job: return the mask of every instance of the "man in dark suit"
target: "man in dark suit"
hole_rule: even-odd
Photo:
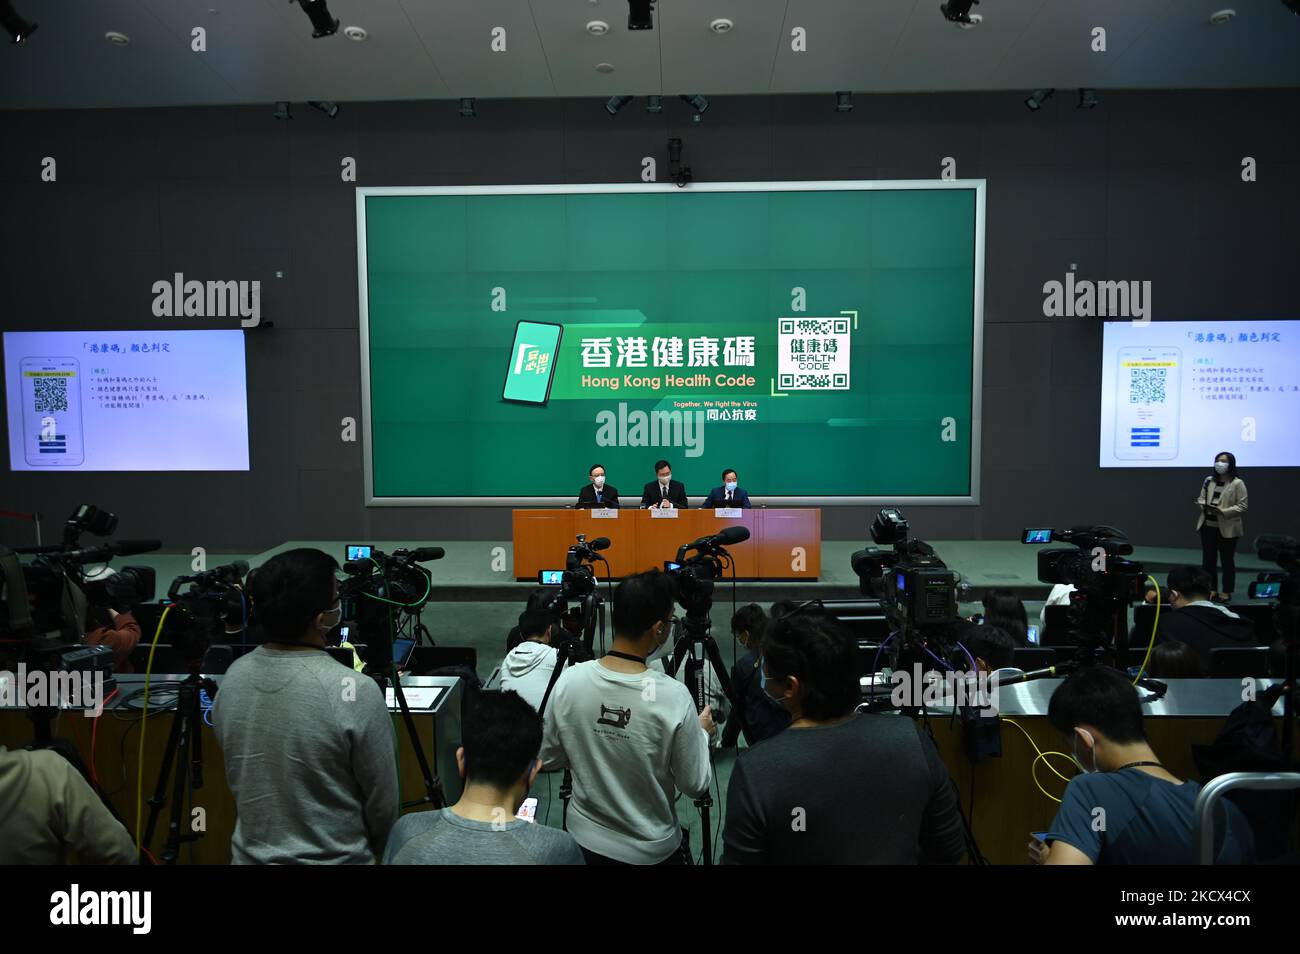
[[[596,464],[589,469],[590,483],[582,488],[579,494],[576,507],[580,509],[615,509],[619,507],[619,494],[617,488],[605,483],[605,470],[602,465]]]
[[[722,474],[723,485],[712,489],[702,506],[706,508],[739,508],[748,509],[753,507],[746,491],[738,486],[738,477],[735,469],[727,469]]]
[[[689,507],[683,483],[671,479],[671,467],[668,461],[660,460],[654,465],[657,479],[645,485],[640,507],[649,509],[666,508],[685,509]]]

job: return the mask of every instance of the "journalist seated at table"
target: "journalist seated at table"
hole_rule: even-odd
[[[580,509],[614,509],[619,507],[619,492],[615,487],[606,483],[605,469],[602,465],[596,464],[589,469],[590,482],[582,488],[578,496],[576,507]]]
[[[708,508],[737,508],[750,509],[752,505],[747,492],[739,487],[737,472],[733,469],[726,469],[722,475],[723,484],[712,489],[702,506]]]

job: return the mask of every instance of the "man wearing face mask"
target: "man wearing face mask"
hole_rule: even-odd
[[[619,507],[619,494],[618,489],[606,483],[605,468],[599,464],[594,464],[589,470],[590,483],[581,489],[575,506],[580,509],[602,509],[606,508],[615,509]]]
[[[738,476],[735,470],[729,468],[722,473],[723,484],[719,487],[713,488],[702,506],[708,508],[739,508],[748,509],[752,506],[747,492],[738,486]]]
[[[763,634],[762,689],[789,712],[793,720],[786,730],[744,751],[737,761],[729,784],[723,834],[725,864],[874,864],[957,863],[966,855],[963,825],[950,776],[935,747],[916,721],[892,715],[856,713],[861,694],[855,661],[857,642],[816,604],[806,604],[768,622]],[[804,819],[805,825],[792,825],[792,819]]]
[[[581,847],[588,864],[684,864],[690,857],[676,813],[677,789],[694,798],[708,791],[712,777],[708,738],[716,732],[709,707],[697,714],[688,688],[648,664],[670,648],[676,591],[671,579],[656,569],[624,578],[613,593],[613,648],[606,656],[567,669],[557,682],[544,714],[545,729],[541,757],[543,770],[572,769],[573,793],[568,815],[568,829]]]
[[[1071,778],[1057,814],[1043,842],[1033,838],[1029,844],[1030,861],[1044,864],[1195,864],[1193,839],[1194,807],[1200,785],[1179,779],[1163,767],[1145,737],[1141,705],[1136,687],[1119,671],[1096,665],[1071,675],[1052,694],[1047,713],[1049,724],[1065,735],[1083,774]],[[1220,840],[1216,847],[1217,864],[1248,864],[1254,862],[1254,840],[1248,823],[1237,807],[1224,800],[1214,826]]]
[[[250,575],[248,589],[255,621],[261,628],[266,642],[235,661],[225,675],[212,710],[213,725],[224,756],[228,783],[235,798],[238,817],[231,845],[233,864],[331,863],[371,865],[382,852],[398,813],[393,724],[378,684],[333,661],[325,652],[325,636],[338,624],[341,614],[334,557],[315,549],[299,548],[276,555]]]
[[[671,466],[667,460],[660,460],[655,463],[656,480],[646,484],[643,489],[643,494],[640,506],[645,509],[685,509],[689,507],[684,486],[681,482],[672,479]]]

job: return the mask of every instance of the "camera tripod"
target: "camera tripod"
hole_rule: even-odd
[[[538,714],[543,720],[547,704],[554,688],[566,666],[573,660],[575,653],[575,642],[567,638],[556,647],[557,654],[553,671],[538,709]],[[569,804],[572,796],[572,771],[567,765],[563,771],[560,792],[562,807],[562,830],[567,831],[567,820]]]
[[[192,792],[203,787],[202,740],[202,710],[200,690],[206,691],[211,698],[217,691],[216,682],[199,674],[199,661],[191,661],[189,675],[179,685],[176,707],[153,795],[149,800],[150,813],[141,845],[145,851],[152,840],[161,809],[166,802],[166,790],[170,776],[172,794],[167,837],[158,860],[163,864],[176,864],[181,843],[197,841],[203,834],[199,831],[182,832],[182,814]]]
[[[728,717],[737,719],[742,731],[746,729],[743,704],[737,697],[722,660],[718,645],[711,635],[710,600],[694,603],[686,607],[687,613],[682,622],[682,630],[664,666],[669,678],[675,678],[677,671],[685,664],[687,688],[691,691],[697,711],[702,711],[708,703],[706,696],[707,677],[705,667],[710,666],[723,694],[730,704],[731,710]],[[707,790],[693,801],[700,814],[704,865],[713,865],[710,817],[710,810],[713,804],[711,792]]]

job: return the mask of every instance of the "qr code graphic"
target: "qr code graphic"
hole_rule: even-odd
[[[49,413],[68,410],[67,395],[68,377],[53,377],[37,376],[33,378],[35,387],[34,396],[35,400],[34,413]]]
[[[1130,404],[1163,403],[1166,399],[1167,368],[1131,368],[1130,373]]]

